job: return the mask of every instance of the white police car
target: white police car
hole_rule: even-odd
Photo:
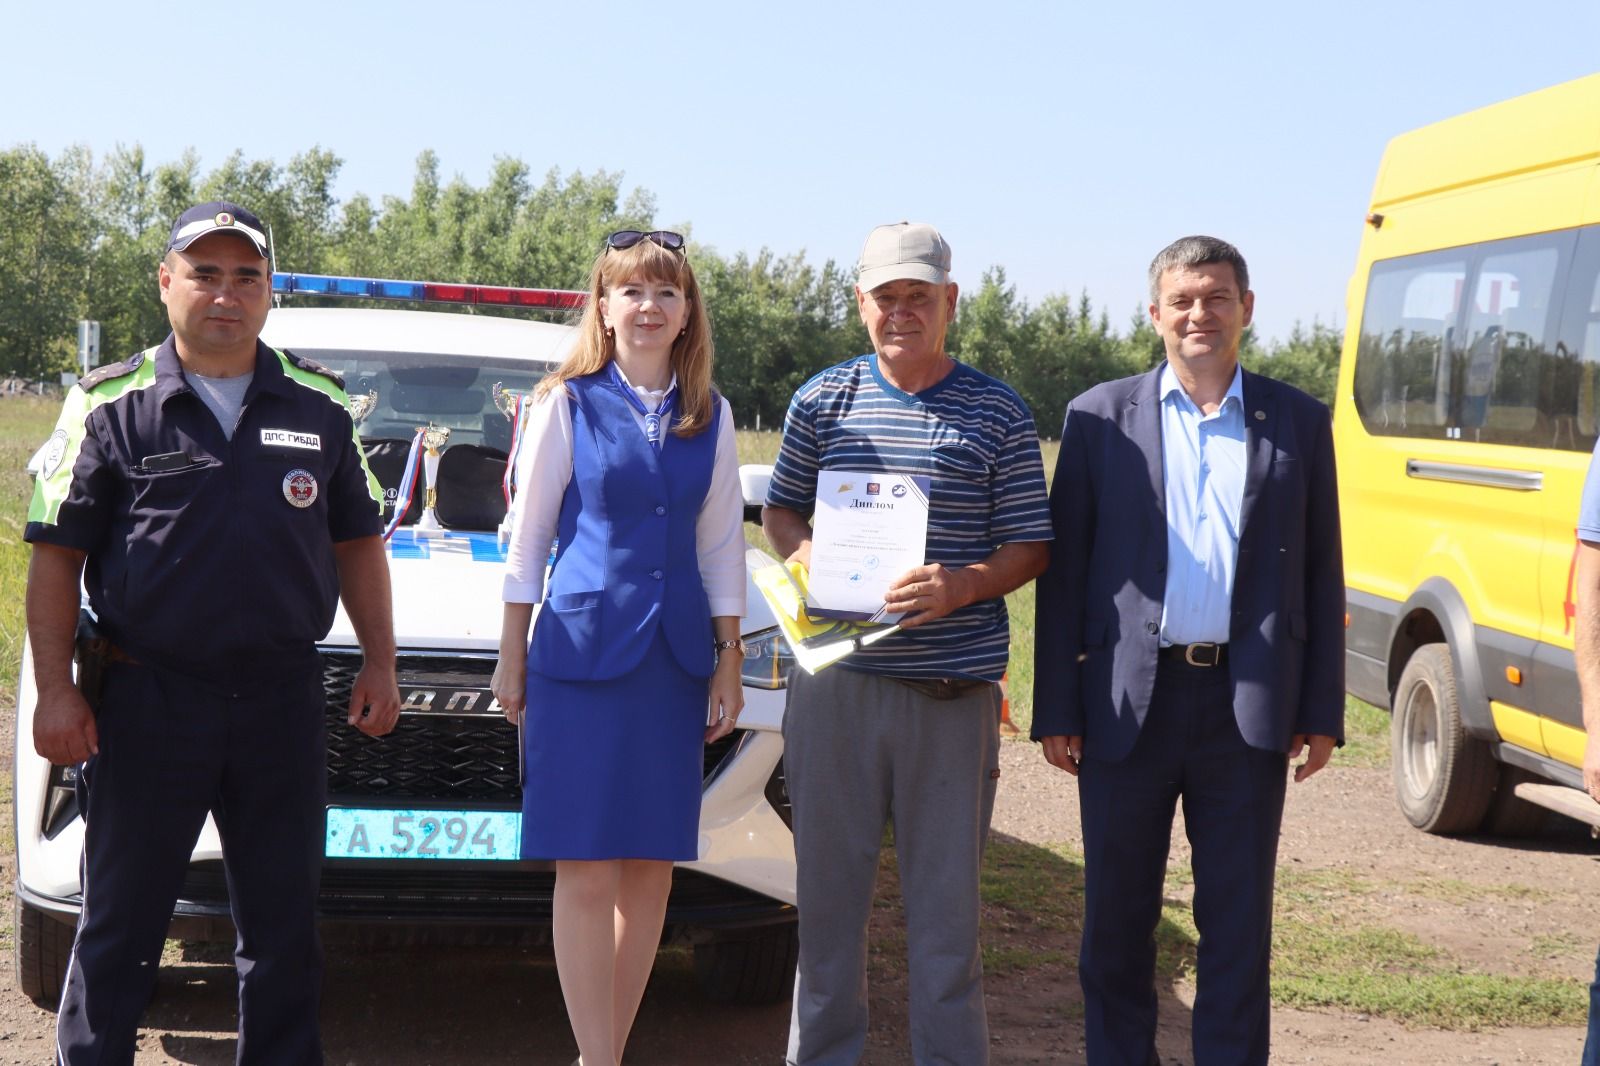
[[[329,808],[321,898],[324,939],[542,942],[549,937],[554,864],[518,861],[519,739],[488,691],[500,630],[505,468],[515,428],[506,411],[564,356],[575,336],[570,326],[495,316],[414,310],[278,307],[269,316],[262,339],[327,365],[344,376],[372,468],[386,489],[402,715],[391,735],[372,739],[345,725],[342,712],[361,657],[343,611],[322,644],[328,713],[327,791]],[[693,944],[696,969],[707,994],[717,999],[758,1002],[780,999],[791,989],[796,948],[794,856],[781,763],[782,686],[790,658],[759,593],[750,585],[744,632],[746,705],[734,734],[706,748],[699,857],[676,868],[667,917],[667,939]],[[33,671],[25,648],[18,703],[15,805],[17,834],[16,963],[19,987],[38,1003],[53,1004],[60,992],[80,901],[79,860],[83,831],[70,768],[51,767],[32,752]],[[274,291],[503,306],[571,307],[582,294],[276,274]],[[175,909],[173,937],[232,940],[219,838],[208,819]],[[417,430],[426,425],[451,431],[437,455],[435,508],[426,512],[428,449]],[[759,504],[766,477],[747,467],[747,517]]]

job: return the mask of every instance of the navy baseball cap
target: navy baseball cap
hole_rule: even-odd
[[[219,231],[235,234],[250,241],[263,259],[269,257],[266,227],[255,214],[236,204],[225,201],[213,201],[191,207],[183,212],[172,225],[167,251],[182,251],[200,238]]]

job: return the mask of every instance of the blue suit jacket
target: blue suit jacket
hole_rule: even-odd
[[[1167,534],[1158,368],[1148,373],[1096,386],[1074,400],[1067,411],[1050,499],[1056,539],[1048,569],[1038,582],[1033,736],[1082,735],[1086,756],[1115,761],[1129,754],[1144,722],[1155,680],[1167,560]],[[1247,440],[1247,464],[1229,639],[1229,664],[1234,710],[1242,736],[1252,747],[1286,752],[1293,734],[1323,734],[1343,740],[1344,590],[1331,420],[1326,406],[1289,385],[1246,372],[1242,382]]]

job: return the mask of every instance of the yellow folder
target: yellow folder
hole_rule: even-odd
[[[753,580],[772,610],[798,664],[812,674],[898,631],[900,626],[857,622],[828,618],[814,618],[806,612],[807,576],[805,569],[798,563],[775,562],[753,548],[749,554],[767,563],[753,573]]]

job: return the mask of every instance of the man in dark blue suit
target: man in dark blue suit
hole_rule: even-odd
[[[1343,575],[1330,415],[1325,405],[1291,387],[1241,370],[1237,352],[1254,307],[1246,265],[1236,248],[1213,237],[1187,237],[1169,246],[1150,264],[1151,318],[1166,347],[1166,363],[1149,373],[1092,387],[1069,405],[1050,498],[1057,546],[1038,585],[1033,735],[1052,764],[1078,777],[1085,858],[1085,918],[1080,963],[1090,1066],[1148,1066],[1156,1061],[1155,941],[1175,806],[1181,797],[1192,856],[1195,920],[1199,933],[1192,1047],[1196,1066],[1267,1063],[1270,1034],[1269,981],[1273,880],[1289,760],[1309,751],[1293,775],[1301,782],[1326,764],[1343,731]]]

